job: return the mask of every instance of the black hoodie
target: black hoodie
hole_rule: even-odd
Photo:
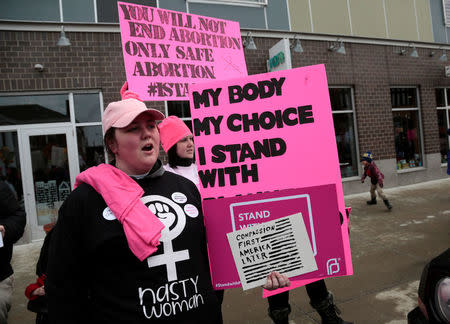
[[[5,226],[5,235],[3,238],[4,246],[0,248],[0,282],[14,273],[10,263],[12,255],[13,244],[23,236],[26,220],[26,215],[23,208],[19,204],[13,193],[9,187],[4,181],[0,181],[0,225]]]
[[[154,214],[165,221],[171,220],[169,228],[164,229],[157,252],[142,262],[130,251],[122,226],[109,212],[105,212],[106,204],[102,198],[91,186],[84,184],[75,189],[61,207],[50,245],[50,249],[46,287],[49,303],[49,313],[52,323],[126,323],[221,323],[220,307],[211,284],[200,195],[195,185],[190,181],[182,177],[164,170],[159,160],[158,165],[145,178],[134,180],[145,190],[142,200]]]

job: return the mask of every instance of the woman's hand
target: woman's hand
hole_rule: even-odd
[[[288,277],[275,271],[270,273],[267,277],[266,284],[262,286],[264,289],[269,290],[273,290],[290,286],[290,281]]]

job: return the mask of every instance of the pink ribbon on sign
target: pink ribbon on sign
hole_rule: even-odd
[[[83,182],[90,185],[101,195],[112,212],[122,225],[127,239],[130,250],[142,261],[156,251],[157,247],[160,243],[161,232],[164,227],[162,223],[144,204],[140,199],[144,193],[143,189],[132,179],[125,173],[113,166],[106,164],[101,164],[90,168],[81,173],[76,177],[75,188],[79,186]]]

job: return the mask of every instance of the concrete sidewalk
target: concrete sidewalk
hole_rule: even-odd
[[[450,247],[450,179],[445,179],[384,190],[394,207],[390,213],[381,202],[373,206],[365,205],[369,197],[368,193],[345,196],[346,205],[352,207],[350,240],[351,244],[354,272],[354,276],[326,279],[327,286],[335,294],[335,301],[341,310],[343,318],[359,324],[406,324],[406,314],[415,307],[417,300],[417,290],[421,273],[425,264],[434,257]],[[13,261],[16,277],[15,290],[9,324],[33,324],[36,315],[26,310],[27,301],[23,292],[28,284],[35,281],[35,266],[42,242],[17,246],[14,250]],[[267,316],[267,302],[261,298],[261,289],[254,289],[244,292],[240,289],[233,289],[226,292],[223,308],[224,324],[239,323],[272,323]],[[292,309],[289,323],[304,324],[320,323],[320,319],[310,306],[305,290],[302,286],[292,291],[290,300]]]

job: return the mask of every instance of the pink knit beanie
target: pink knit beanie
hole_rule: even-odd
[[[167,153],[171,147],[184,137],[193,134],[183,121],[176,116],[169,116],[163,120],[158,126],[160,133],[161,144],[165,152]]]

